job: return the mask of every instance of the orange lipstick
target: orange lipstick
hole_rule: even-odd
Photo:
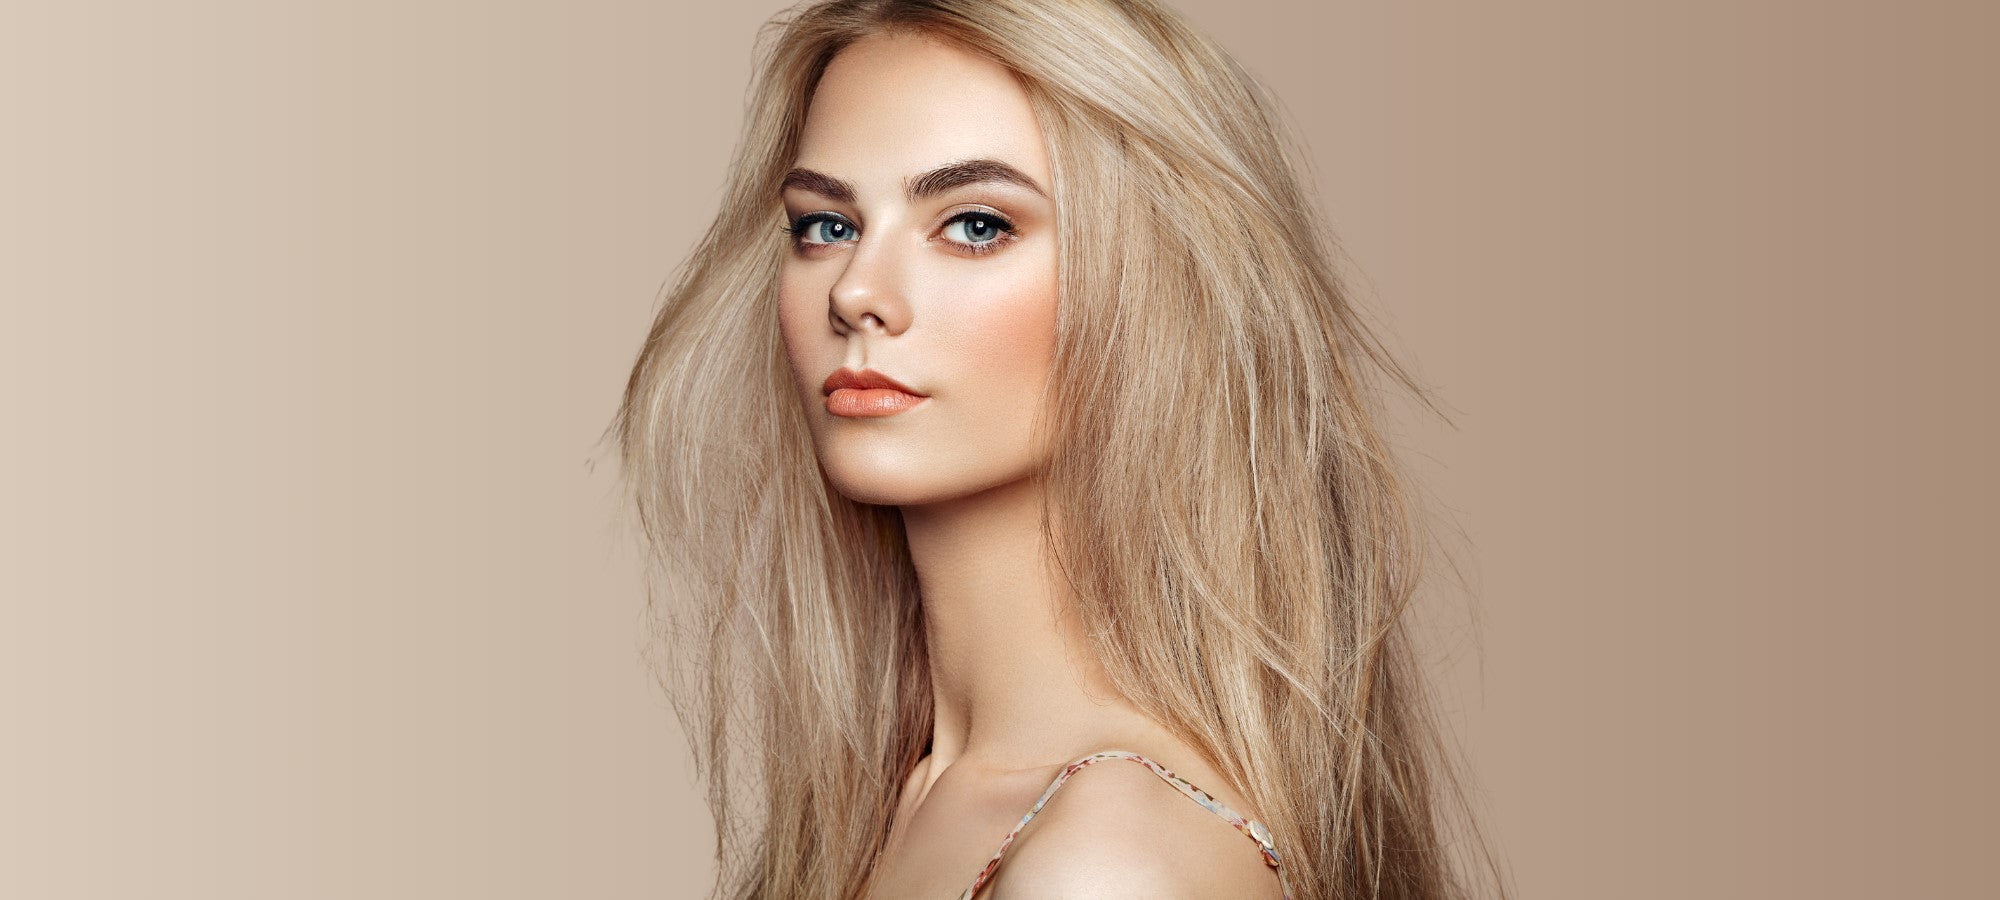
[[[875,417],[893,415],[920,404],[929,397],[871,369],[856,370],[842,367],[829,376],[822,385],[827,410],[832,414],[845,417]]]

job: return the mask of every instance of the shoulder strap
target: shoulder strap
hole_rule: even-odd
[[[1273,868],[1280,867],[1280,859],[1268,829],[1261,823],[1248,819],[1149,758],[1129,751],[1107,750],[1087,755],[1066,765],[1022,819],[1003,839],[998,849],[968,888],[960,895],[960,900],[970,900],[992,877],[1009,845],[1071,775],[1089,765],[1104,759],[1126,759],[1143,765],[1188,797],[1220,817],[1257,843],[1267,865]]]

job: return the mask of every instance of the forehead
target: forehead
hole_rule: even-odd
[[[1051,184],[1046,148],[1026,93],[1010,71],[999,64],[928,37],[896,33],[869,37],[844,48],[828,65],[809,106],[795,165],[823,171],[854,182],[862,192],[897,191],[900,178],[959,159],[992,158],[1011,164],[1045,185]]]

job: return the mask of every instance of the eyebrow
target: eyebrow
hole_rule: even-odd
[[[913,203],[965,185],[981,183],[1006,183],[1020,186],[1046,198],[1047,194],[1031,177],[1009,164],[993,159],[982,158],[951,163],[927,171],[905,181],[907,199]],[[851,185],[840,179],[811,169],[795,168],[786,173],[782,188],[795,188],[812,192],[837,202],[852,204],[856,202],[856,194]]]

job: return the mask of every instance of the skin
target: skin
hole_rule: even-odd
[[[832,61],[811,102],[795,166],[839,179],[854,195],[789,182],[782,197],[788,222],[826,213],[797,233],[781,271],[778,302],[783,341],[822,466],[837,489],[856,501],[900,507],[921,587],[936,704],[932,752],[908,774],[882,861],[869,882],[872,897],[957,896],[1066,762],[1101,749],[1125,749],[1148,755],[1245,815],[1257,814],[1197,753],[1118,694],[1088,649],[1067,588],[1051,569],[1037,523],[1044,500],[1037,477],[1049,455],[1032,430],[1053,358],[1058,291],[1055,205],[1048,151],[1024,89],[1004,67],[927,38],[886,34],[854,43]],[[1280,884],[1248,839],[1137,764],[1107,759],[1074,775],[1014,843],[982,897],[1278,897]],[[841,366],[879,370],[929,398],[896,415],[868,418],[836,416],[826,408],[821,382]],[[1002,161],[1041,189],[983,180],[912,202],[905,192],[911,178],[946,164],[975,159]]]

